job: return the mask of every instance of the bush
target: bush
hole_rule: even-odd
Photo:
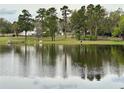
[[[91,39],[89,40],[96,40],[98,38],[95,36],[91,36]]]
[[[50,36],[50,35],[49,31],[44,32],[42,33],[42,37],[46,37]]]
[[[89,36],[81,36],[81,39],[84,40],[96,40],[98,38],[95,36],[91,36],[87,35]]]
[[[81,37],[79,33],[76,33],[76,37],[79,41],[81,38]]]
[[[120,29],[118,28],[120,27],[115,27],[112,33],[112,36],[119,36],[121,33]]]

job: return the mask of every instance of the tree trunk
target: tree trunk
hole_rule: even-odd
[[[97,40],[97,27],[96,25],[95,32],[95,36]]]
[[[52,41],[54,41],[54,36],[52,32],[51,37]]]
[[[16,35],[18,38],[18,33],[16,31]]]
[[[53,42],[53,36],[51,37],[52,39]]]
[[[64,29],[65,39],[67,38],[66,31],[66,25]]]
[[[65,28],[64,35],[65,33],[65,38],[67,38],[67,19],[66,10],[65,13],[65,19],[64,17],[65,21],[65,25],[64,28],[65,26],[64,30]]]
[[[124,40],[124,34],[122,34],[122,40]]]
[[[79,40],[81,40],[81,32],[79,30]]]
[[[25,31],[25,44],[27,41],[27,31]]]
[[[39,45],[39,36],[37,36],[37,42]]]
[[[54,42],[55,40],[55,32],[54,34]]]
[[[86,36],[86,28],[84,31],[84,36]]]
[[[16,33],[15,29],[14,32],[14,36],[17,36]]]
[[[93,30],[89,29],[90,33],[90,36],[92,36],[92,31]]]
[[[66,79],[67,75],[67,57],[66,50],[67,52],[66,47],[65,45],[64,47],[64,51],[65,55],[64,62],[65,60],[64,68],[65,72],[64,70],[65,73],[64,76]]]

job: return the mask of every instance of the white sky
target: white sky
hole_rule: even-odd
[[[3,17],[1,18],[6,18],[8,20],[12,22],[16,20],[17,20],[18,16],[21,12],[21,10],[25,9],[30,10],[28,11],[32,14],[33,18],[36,14],[36,11],[40,8],[46,8],[46,9],[51,7],[55,7],[57,9],[58,15],[59,16],[61,15],[60,8],[64,5],[60,4],[1,4],[0,7],[0,18]],[[107,8],[107,11],[113,11],[119,9],[117,8],[122,8],[124,11],[124,4],[103,4],[105,5],[101,4],[106,10]],[[78,9],[82,6],[84,5],[81,4],[69,4],[71,5],[67,4],[68,7],[72,10]]]

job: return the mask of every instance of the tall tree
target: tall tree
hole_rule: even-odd
[[[77,32],[79,32],[79,21],[80,19],[77,11],[75,10],[76,11],[72,12],[72,14],[70,18],[71,24],[71,28],[73,32],[76,36],[79,40],[79,34],[81,34]]]
[[[58,19],[56,13],[57,15],[56,10],[54,7],[52,7],[48,9],[47,12],[46,24],[50,33],[50,35],[52,39],[53,42],[55,39],[55,33],[57,32],[58,28],[58,21],[57,23]]]
[[[5,33],[11,33],[12,32],[11,29],[12,24],[8,21],[3,18],[0,18],[0,33],[4,34]]]
[[[37,12],[38,15],[36,17],[36,21],[35,19],[36,26],[35,26],[37,31],[37,35],[40,36],[42,33],[43,35],[43,33],[45,30],[45,23],[46,13],[46,9],[44,8],[40,8]]]
[[[111,32],[112,32],[115,26],[116,27],[117,26],[120,19],[120,13],[119,15],[118,11],[113,11],[112,13],[111,11],[109,17],[111,21],[111,29],[112,27]]]
[[[121,35],[123,40],[124,40],[124,15],[122,15],[118,24],[119,25],[115,27],[116,35],[119,35],[117,36]]]
[[[87,23],[89,31],[91,36],[95,36],[97,39],[98,30],[100,26],[101,25],[104,18],[106,14],[105,9],[100,5],[99,4],[95,6],[92,4],[91,4],[87,6],[87,13],[86,11],[87,17]]]
[[[103,21],[106,14],[104,7],[103,9],[102,6],[98,4],[98,5],[95,6],[94,11],[95,15],[94,13],[94,23],[95,27],[94,25],[95,29],[94,31],[96,31],[94,33],[97,39],[97,37],[98,29],[100,25],[101,23],[102,25],[102,19]]]
[[[87,22],[86,24],[87,20],[86,11],[85,6],[82,6],[78,11],[79,16],[80,20],[79,19],[81,33],[84,33],[84,36],[86,34],[87,26]]]
[[[95,5],[91,4],[87,6],[87,13],[86,11],[87,20],[88,32],[89,30],[91,37],[93,35],[93,31],[94,21],[94,10],[93,12],[94,8],[94,6]]]
[[[112,23],[111,25],[112,21],[108,15],[107,17],[103,18],[100,23],[98,28],[99,32],[98,30],[97,34],[102,36],[106,35],[107,36],[111,36],[112,28]]]
[[[14,33],[14,35],[18,36],[19,30],[19,26],[18,22],[14,21],[12,25],[12,29]]]
[[[59,9],[62,11],[63,21],[64,19],[64,24],[63,31],[64,29],[65,38],[67,38],[66,31],[67,33],[67,20],[68,16],[71,12],[71,10],[67,7],[69,6],[64,6],[61,8]]]
[[[77,10],[79,11],[74,11],[71,16],[71,18],[70,16],[72,30],[74,30],[78,39],[80,40],[81,35],[84,33],[85,35],[86,29],[86,19],[87,19],[85,14],[86,10],[85,11],[85,6],[82,6],[81,9]]]
[[[22,10],[22,14],[20,14],[18,18],[18,22],[20,26],[20,29],[23,31],[25,31],[25,42],[27,39],[27,31],[30,31],[34,29],[33,19],[30,17],[32,17],[28,10],[24,10],[26,9]]]

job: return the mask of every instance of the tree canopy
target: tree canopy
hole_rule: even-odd
[[[65,38],[69,36],[70,35],[74,35],[78,40],[89,38],[90,40],[95,39],[93,40],[97,39],[98,36],[108,36],[119,37],[123,35],[124,33],[124,14],[122,9],[120,8],[115,11],[112,11],[108,12],[104,7],[99,4],[96,5],[90,4],[86,6],[81,6],[80,8],[75,10],[71,10],[68,6],[64,5],[64,6],[60,8],[61,17],[56,15],[59,13],[55,7],[51,7],[47,9],[43,8],[39,8],[36,12],[36,16],[34,18],[28,10],[24,9],[22,10],[20,15],[18,16],[18,20],[12,23],[3,18],[0,18],[0,33],[15,33],[17,36],[19,32],[25,31],[25,37],[27,32],[27,31],[31,31],[35,29],[36,29],[37,35],[36,35],[38,38],[42,36],[43,38],[44,36],[48,37],[50,36],[52,40],[55,40],[55,36],[62,31],[62,32],[65,36]]]

